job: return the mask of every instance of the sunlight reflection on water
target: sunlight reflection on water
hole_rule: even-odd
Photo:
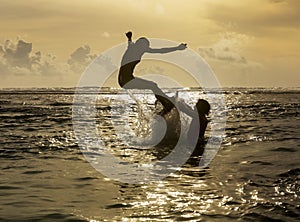
[[[228,116],[225,141],[220,152],[208,168],[200,170],[197,164],[200,158],[190,159],[180,171],[172,174],[164,180],[147,184],[132,185],[115,181],[100,174],[85,160],[77,145],[72,128],[71,116],[72,94],[44,94],[22,93],[18,94],[0,93],[1,143],[0,149],[1,167],[0,188],[1,194],[0,221],[73,221],[174,221],[178,220],[199,221],[231,221],[239,219],[243,221],[266,221],[270,220],[297,221],[299,217],[300,188],[299,183],[300,170],[299,115],[299,103],[300,93],[260,92],[236,89],[238,94],[228,90],[227,96]],[[169,149],[143,149],[138,146],[128,146],[120,141],[110,125],[109,97],[114,95],[107,94],[107,98],[101,100],[97,103],[99,132],[116,156],[127,161],[138,162],[147,164],[156,159],[159,154],[165,155]],[[136,113],[135,105],[131,103],[130,118],[134,120]],[[199,92],[187,91],[182,94],[192,93],[191,98],[196,98],[200,95],[205,96]],[[117,121],[122,124],[123,118],[117,116]],[[211,132],[208,128],[207,135]],[[95,156],[98,150],[94,150]]]

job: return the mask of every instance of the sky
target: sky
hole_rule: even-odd
[[[50,0],[0,0],[0,74],[1,78],[0,88],[16,87],[72,87],[76,86],[85,68],[99,55],[106,50],[126,41],[124,33],[129,30],[133,31],[134,39],[143,36],[187,43],[188,47],[204,58],[214,72],[222,87],[300,87],[300,0],[292,0],[171,0]],[[176,79],[184,86],[196,86],[192,79],[184,77]],[[106,85],[118,88],[116,76],[112,76]],[[146,73],[142,62],[137,69],[136,76],[141,76]],[[155,68],[156,64],[151,62],[150,66]]]

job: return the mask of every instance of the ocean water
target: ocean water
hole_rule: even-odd
[[[2,89],[0,93],[0,221],[234,221],[300,221],[300,139],[299,135],[300,121],[300,88],[288,89],[281,88],[269,89],[258,88],[254,89],[236,88],[224,89],[227,109],[226,133],[219,152],[207,169],[201,169],[192,161],[188,161],[180,170],[161,181],[141,184],[132,184],[124,183],[105,177],[91,166],[82,153],[74,134],[72,122],[72,112],[74,89],[52,89]],[[97,95],[97,112],[96,121],[98,125],[99,134],[116,156],[127,161],[137,162],[142,161],[154,161],[164,153],[164,149],[137,149],[134,144],[128,145],[119,140],[115,130],[109,123],[113,117],[117,124],[128,124],[134,129],[141,125],[138,113],[140,109],[134,100],[128,99],[126,105],[128,112],[111,112],[111,107],[125,106],[118,98],[116,90],[106,89]],[[200,97],[204,99],[207,95],[198,89],[181,89],[178,96],[184,99],[189,98],[187,102],[191,105]],[[136,95],[147,107],[153,107],[154,101],[151,94],[147,95]],[[205,134],[209,137],[210,127]]]

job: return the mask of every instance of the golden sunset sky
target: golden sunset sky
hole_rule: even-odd
[[[8,87],[69,87],[76,86],[82,72],[95,56],[116,45],[126,41],[124,34],[127,30],[132,30],[135,38],[146,36],[150,38],[158,38],[187,43],[189,48],[200,54],[208,63],[214,71],[221,85],[225,87],[239,86],[264,87],[296,87],[300,85],[300,0],[163,0],[26,0],[0,0],[1,5],[0,10],[0,62],[1,88]],[[192,82],[182,78],[183,85],[192,86]],[[112,87],[118,86],[115,82],[111,82]]]

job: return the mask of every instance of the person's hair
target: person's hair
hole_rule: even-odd
[[[135,44],[140,47],[143,48],[149,48],[150,44],[149,40],[147,38],[143,37],[139,38],[138,40],[136,40]]]
[[[196,107],[199,114],[203,114],[203,113],[207,115],[209,114],[210,108],[211,108],[209,103],[207,103],[209,102],[203,99],[199,99],[197,103],[196,102]]]

